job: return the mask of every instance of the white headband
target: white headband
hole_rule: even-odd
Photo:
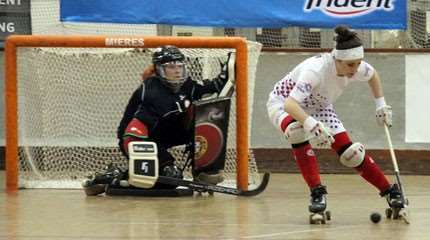
[[[356,48],[342,50],[334,49],[333,51],[335,59],[342,60],[355,60],[364,58],[364,50],[363,46],[358,46],[360,47],[354,47]]]

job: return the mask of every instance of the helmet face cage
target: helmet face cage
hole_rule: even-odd
[[[168,62],[160,65],[156,65],[156,70],[157,74],[161,77],[162,82],[168,87],[175,92],[179,91],[179,90],[185,81],[187,77],[185,63],[181,61],[176,61],[172,62]]]
[[[185,81],[187,77],[187,73],[185,63],[185,57],[176,46],[163,46],[155,50],[152,60],[156,70],[156,74],[161,78],[163,84],[170,88],[172,91],[177,92],[181,87]]]

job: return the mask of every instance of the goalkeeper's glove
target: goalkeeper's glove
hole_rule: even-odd
[[[221,91],[228,80],[229,78],[229,63],[231,56],[232,52],[229,52],[228,55],[227,60],[224,62],[219,61],[221,71],[218,75],[217,77],[212,80],[214,82],[215,86],[219,93]]]

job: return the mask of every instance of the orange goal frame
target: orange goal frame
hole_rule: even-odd
[[[6,192],[12,192],[18,190],[18,108],[17,77],[17,48],[22,47],[79,47],[104,48],[108,47],[113,48],[153,48],[165,45],[174,45],[180,48],[231,48],[236,50],[236,108],[237,116],[236,120],[237,132],[236,144],[237,152],[237,173],[236,180],[238,189],[247,190],[248,186],[248,156],[249,152],[248,133],[248,65],[247,44],[245,39],[240,37],[169,37],[153,36],[149,37],[143,36],[61,36],[39,35],[12,35],[7,38],[5,44],[5,86],[6,106],[5,110],[6,128]]]

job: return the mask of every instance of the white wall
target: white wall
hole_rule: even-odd
[[[406,123],[405,121],[406,134],[405,141],[413,143],[430,142],[430,129],[429,125],[430,119],[430,113],[428,105],[430,100],[430,67],[430,54],[415,54],[406,56],[405,60],[406,76],[406,81],[405,85],[406,97],[405,103],[406,107]]]

